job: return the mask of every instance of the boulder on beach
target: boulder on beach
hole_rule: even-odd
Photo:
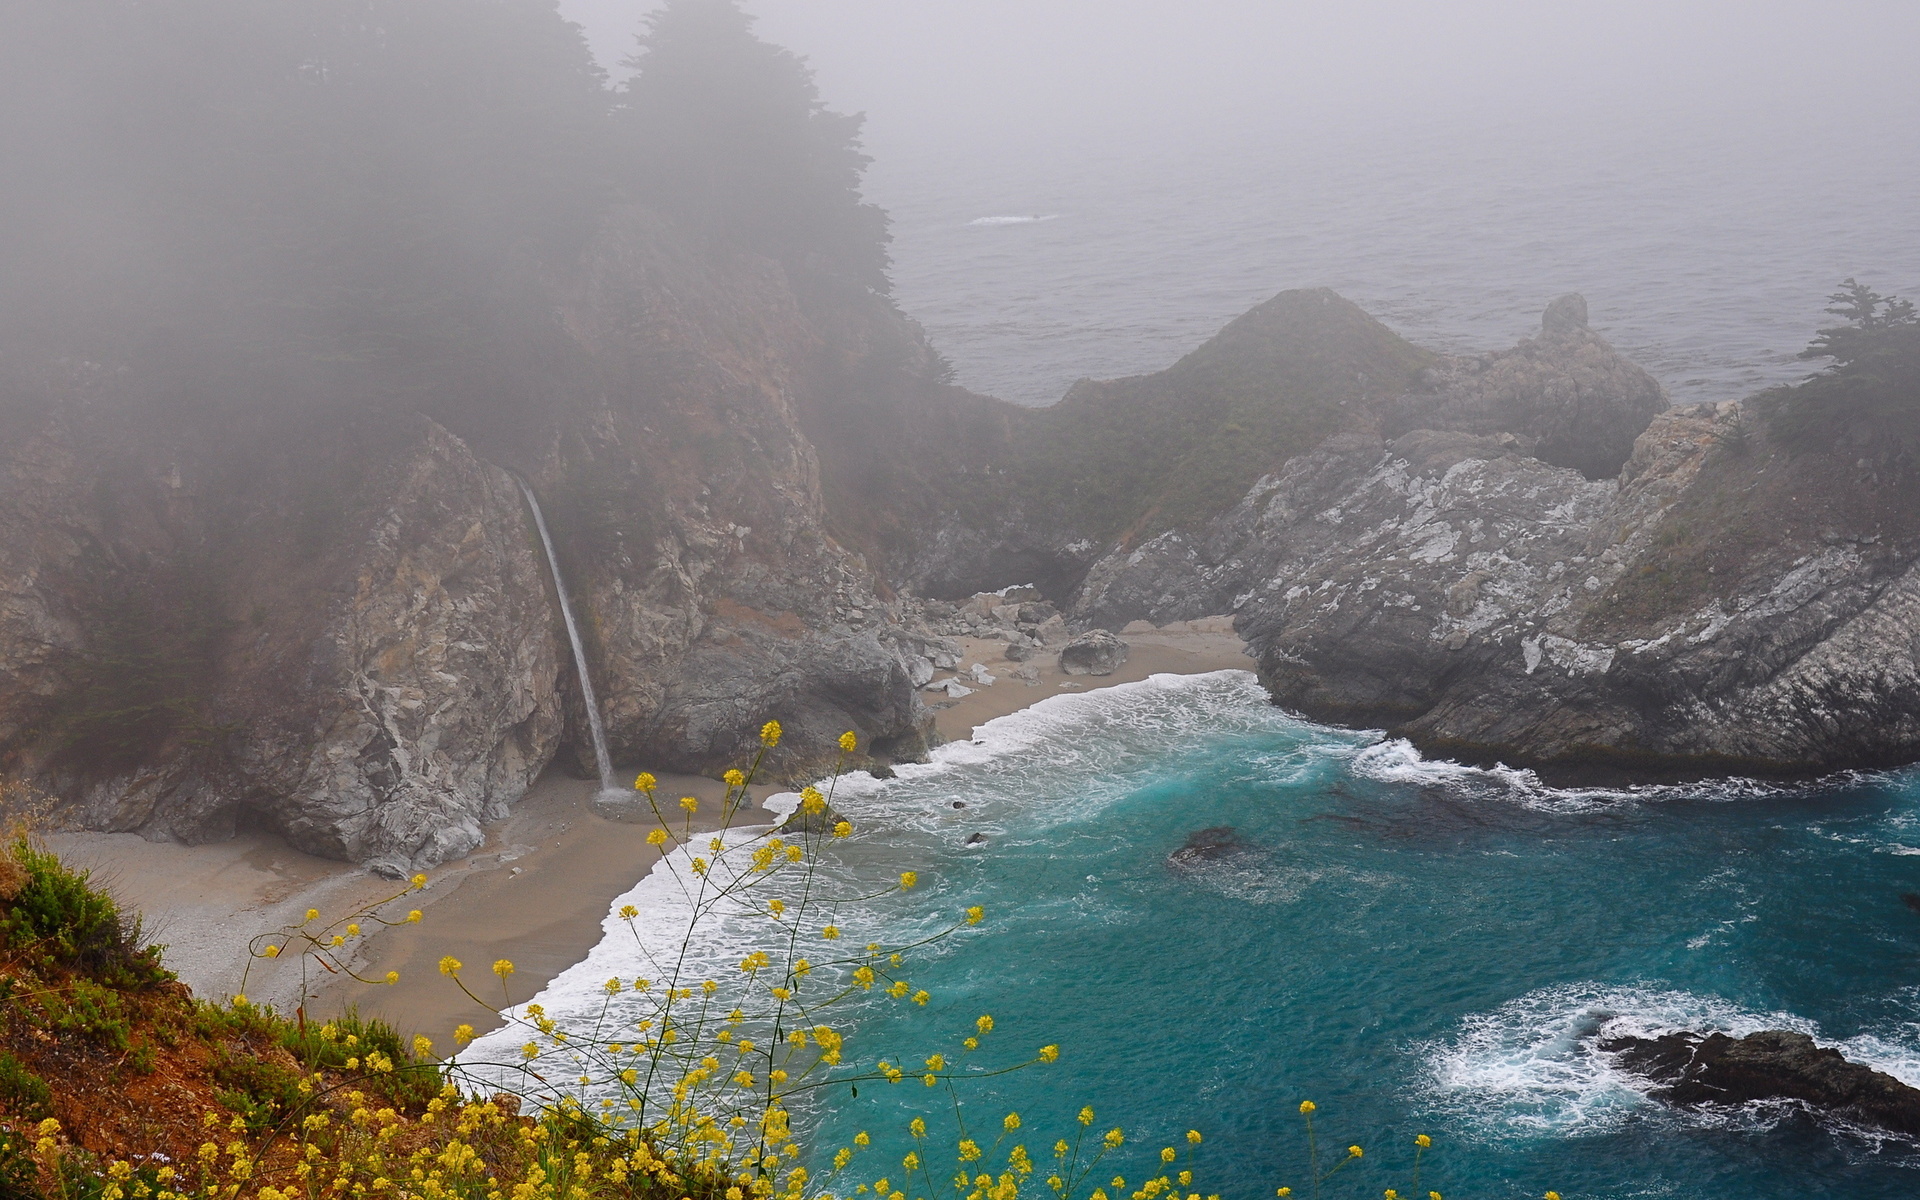
[[[1620,1037],[1601,1040],[1598,1049],[1613,1055],[1618,1065],[1659,1085],[1651,1095],[1676,1106],[1738,1105],[1761,1100],[1795,1100],[1851,1121],[1912,1136],[1920,1136],[1920,1091],[1889,1075],[1846,1059],[1836,1048],[1818,1046],[1809,1035],[1793,1031],[1765,1030],[1737,1039],[1723,1033],[1676,1032],[1653,1038]]]
[[[1059,667],[1065,674],[1102,676],[1110,674],[1126,661],[1128,654],[1128,645],[1106,629],[1095,628],[1075,637],[1059,653]]]

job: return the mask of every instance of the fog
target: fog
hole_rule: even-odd
[[[869,145],[880,153],[937,140],[963,152],[1005,142],[1050,142],[1067,152],[1077,145],[1241,133],[1298,122],[1385,123],[1443,118],[1489,124],[1628,120],[1715,126],[1732,135],[1758,131],[1783,119],[1908,121],[1920,89],[1908,59],[1920,36],[1920,6],[1891,0],[1575,4],[1511,0],[1308,2],[1297,0],[1204,0],[1176,5],[1146,0],[950,0],[756,0],[760,34],[807,57],[830,105],[868,114]],[[617,73],[649,0],[563,0],[562,11],[584,26],[598,58]]]

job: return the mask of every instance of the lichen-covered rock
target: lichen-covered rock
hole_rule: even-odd
[[[1113,673],[1127,659],[1129,648],[1126,643],[1105,629],[1095,628],[1076,636],[1062,648],[1058,656],[1059,667],[1065,674],[1103,676]]]

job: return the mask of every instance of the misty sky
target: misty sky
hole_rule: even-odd
[[[1628,115],[1753,133],[1786,112],[1800,119],[1818,108],[1834,120],[1908,120],[1920,102],[1920,83],[1909,59],[1920,38],[1920,4],[1909,0],[1731,0],[1711,2],[1509,0],[939,0],[748,0],[762,35],[809,58],[828,103],[844,111],[867,111],[870,146],[878,153],[944,138],[965,153],[1000,140],[1073,144],[1225,133],[1304,121],[1472,119],[1605,120]],[[602,62],[616,63],[653,0],[562,0],[561,10],[584,25]]]

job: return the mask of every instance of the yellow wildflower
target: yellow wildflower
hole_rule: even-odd
[[[509,960],[503,958],[494,962],[492,966],[492,972],[503,980],[514,972],[514,964]]]
[[[667,835],[663,830],[655,829],[648,833],[646,840],[651,845],[657,847],[662,846],[667,840]]]
[[[926,1136],[926,1127],[924,1119],[919,1117],[914,1117],[910,1123],[910,1132],[915,1138],[920,1138]]]
[[[723,774],[723,781],[731,788],[743,787],[746,782],[746,776],[739,769],[730,769]]]
[[[699,802],[696,797],[688,796],[683,796],[679,802],[680,806],[687,812],[691,814],[697,811]]]
[[[1087,1106],[1082,1109],[1078,1115],[1079,1123],[1084,1126],[1090,1126],[1096,1117],[1092,1106]]]
[[[429,1057],[432,1052],[432,1041],[423,1035],[416,1035],[413,1041],[413,1050],[415,1057],[423,1059]]]
[[[422,910],[415,909],[409,911],[406,918],[407,922],[413,924],[419,924],[423,917]]]
[[[397,971],[388,971],[385,978],[388,985],[397,985],[400,977]]]
[[[268,945],[262,952],[262,956],[268,958],[276,958],[280,952],[280,947],[277,945]]]
[[[1304,1116],[1317,1110],[1317,1105],[1313,1102],[1309,1100],[1300,1102],[1299,1110]]]
[[[1125,1141],[1121,1128],[1115,1127],[1106,1134],[1103,1139],[1106,1146],[1110,1148],[1117,1148]]]
[[[843,820],[836,823],[833,829],[833,835],[837,838],[844,838],[851,835],[853,828],[850,822]]]
[[[770,720],[763,725],[760,731],[760,739],[766,747],[771,748],[777,746],[782,734],[781,725],[776,721]]]
[[[900,879],[900,883],[903,890],[913,888],[917,883],[917,873],[909,871],[901,874]]]
[[[1351,1158],[1359,1158],[1363,1156],[1364,1152],[1360,1146],[1356,1145],[1352,1145],[1348,1147],[1348,1153]]]
[[[843,752],[852,753],[857,747],[856,733],[850,730],[842,734],[838,740],[838,744]]]
[[[641,772],[636,776],[633,786],[634,790],[646,793],[651,793],[657,785],[657,779],[649,772]]]
[[[976,1019],[976,1026],[982,1034],[991,1032],[994,1026],[993,1018],[989,1015],[983,1015]]]
[[[1199,1131],[1195,1130],[1189,1130],[1186,1135],[1186,1140],[1192,1144],[1198,1144],[1202,1142],[1203,1138]]]
[[[636,918],[639,914],[639,910],[633,905],[629,904],[621,907],[618,914],[622,919],[630,921]]]
[[[1420,1149],[1430,1148],[1432,1144],[1432,1140],[1429,1135],[1424,1134],[1416,1135],[1415,1142]]]
[[[1040,1049],[1038,1056],[1041,1061],[1048,1063],[1058,1061],[1060,1051],[1058,1045],[1047,1045]],[[1199,1140],[1195,1137],[1190,1140]]]
[[[306,921],[318,920],[321,914],[318,909],[310,908],[306,911],[305,918]]]
[[[828,925],[822,928],[822,937],[828,940],[834,940],[839,938],[841,930],[835,925]]]
[[[1021,1127],[1021,1119],[1017,1113],[1009,1113],[1003,1120],[1003,1129],[1008,1132],[1015,1131]]]
[[[427,876],[422,873],[417,873],[411,877],[410,882],[411,887],[415,889],[421,889],[425,887],[427,883]]]
[[[439,962],[439,970],[444,975],[455,976],[464,964],[452,956],[444,956]]]
[[[475,1036],[474,1027],[470,1024],[462,1023],[454,1030],[454,1038],[457,1045],[463,1047],[472,1041]]]
[[[1175,1161],[1177,1157],[1177,1152],[1173,1147],[1169,1146],[1164,1148],[1160,1153],[1161,1162],[1170,1163]]]

